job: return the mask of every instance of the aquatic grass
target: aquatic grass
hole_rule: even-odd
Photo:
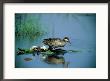
[[[30,39],[34,39],[45,34],[45,31],[42,29],[40,21],[38,20],[39,18],[32,16],[34,17],[31,16],[30,18],[30,15],[26,16],[23,14],[16,14],[15,17],[15,36],[18,37],[29,37]]]

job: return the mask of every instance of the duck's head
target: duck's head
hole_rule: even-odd
[[[68,37],[64,37],[64,39],[62,39],[66,42],[69,42],[71,45],[69,38]]]

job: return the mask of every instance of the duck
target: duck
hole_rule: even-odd
[[[71,45],[69,38],[67,37],[62,38],[64,39],[58,38],[48,38],[43,40],[43,42],[44,44],[49,46],[49,49],[55,49],[59,47],[63,47],[68,43],[70,43]]]
[[[31,50],[36,51],[46,51],[47,49],[47,48],[44,44],[43,46],[39,47],[41,46],[33,46],[29,49]]]

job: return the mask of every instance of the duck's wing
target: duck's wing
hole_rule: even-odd
[[[59,38],[49,38],[47,39],[43,39],[46,40],[62,40]]]
[[[49,39],[45,39],[44,38],[43,43],[50,46],[52,42],[52,39],[50,38]]]
[[[51,38],[47,38],[49,39],[44,39],[44,41],[48,41],[53,39]]]
[[[49,39],[44,39],[43,42],[52,42],[57,40],[60,41],[62,39],[58,38],[47,38]]]
[[[58,46],[61,41],[61,39],[59,38],[47,38],[49,39],[44,39],[43,43],[49,46]]]
[[[50,38],[53,40],[62,40],[59,38]]]
[[[50,40],[48,39],[43,39],[42,43],[43,42],[44,43]]]

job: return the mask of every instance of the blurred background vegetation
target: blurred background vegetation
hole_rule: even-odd
[[[18,13],[16,14],[15,15],[15,36],[18,37],[29,37],[30,39],[34,39],[45,34],[45,30],[44,32],[41,26],[40,19],[40,15],[35,16],[37,15],[33,14],[32,15],[23,13],[24,14]]]

